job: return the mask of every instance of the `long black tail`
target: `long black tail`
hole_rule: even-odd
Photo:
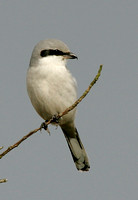
[[[83,145],[80,139],[78,132],[76,128],[72,126],[69,126],[65,125],[67,126],[62,126],[61,128],[64,134],[68,145],[72,155],[74,161],[77,169],[83,171],[89,171],[90,166],[89,163],[87,155]]]

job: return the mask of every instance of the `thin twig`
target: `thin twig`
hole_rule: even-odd
[[[82,100],[89,92],[92,87],[97,81],[99,78],[100,77],[103,65],[100,65],[100,67],[97,74],[93,80],[90,84],[88,88],[87,88],[83,94],[73,105],[68,108],[63,112],[58,115],[59,118],[66,114],[70,111],[74,109]]]
[[[6,179],[0,179],[0,183],[3,183],[9,181]]]
[[[82,100],[89,92],[92,87],[97,81],[99,78],[101,74],[103,64],[102,66],[101,64],[97,74],[93,80],[90,84],[88,88],[87,88],[83,94],[74,104],[58,115],[56,117],[59,119],[60,118],[75,108]],[[9,152],[20,145],[22,142],[34,134],[40,130],[41,130],[41,126],[40,128],[38,128],[32,131],[26,135],[21,139],[13,145],[12,145],[6,149],[3,153],[0,154],[0,159],[4,156]],[[47,122],[45,122],[46,126],[47,126],[54,120],[52,119],[51,119]]]
[[[0,159],[13,149],[19,146],[22,142],[35,133],[41,129],[39,128],[37,129],[36,129],[30,132],[26,135],[13,145],[7,148],[4,152],[0,154]]]

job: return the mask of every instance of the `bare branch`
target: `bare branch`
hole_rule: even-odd
[[[82,100],[89,92],[92,87],[97,81],[99,78],[100,77],[103,65],[100,65],[100,67],[97,74],[93,80],[90,84],[88,88],[87,88],[83,94],[73,105],[68,108],[63,112],[59,114],[59,118],[66,114],[70,111],[74,109]]]
[[[103,65],[100,65],[100,67],[97,74],[93,80],[90,84],[88,88],[85,91],[81,97],[71,106],[57,116],[55,116],[59,119],[63,116],[65,115],[76,107],[89,92],[92,87],[97,81],[99,78],[100,77]],[[41,130],[42,127],[38,128],[32,131],[26,135],[13,145],[12,145],[6,149],[3,153],[0,154],[0,159],[4,156],[9,152],[20,145],[22,142],[34,134],[40,130]],[[46,127],[47,126],[54,120],[52,119],[51,119],[47,122],[45,122]],[[0,180],[2,180],[1,178]]]
[[[0,179],[0,183],[3,183],[9,181],[6,179]]]

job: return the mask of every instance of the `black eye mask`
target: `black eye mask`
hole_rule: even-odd
[[[68,51],[67,53],[63,53],[63,52],[57,49],[53,50],[54,49],[45,49],[41,51],[40,54],[41,57],[46,57],[47,56],[54,55],[59,56],[68,55]]]

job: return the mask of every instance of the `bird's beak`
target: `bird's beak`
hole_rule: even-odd
[[[71,52],[67,52],[62,56],[66,59],[78,59],[78,57],[74,54]]]

